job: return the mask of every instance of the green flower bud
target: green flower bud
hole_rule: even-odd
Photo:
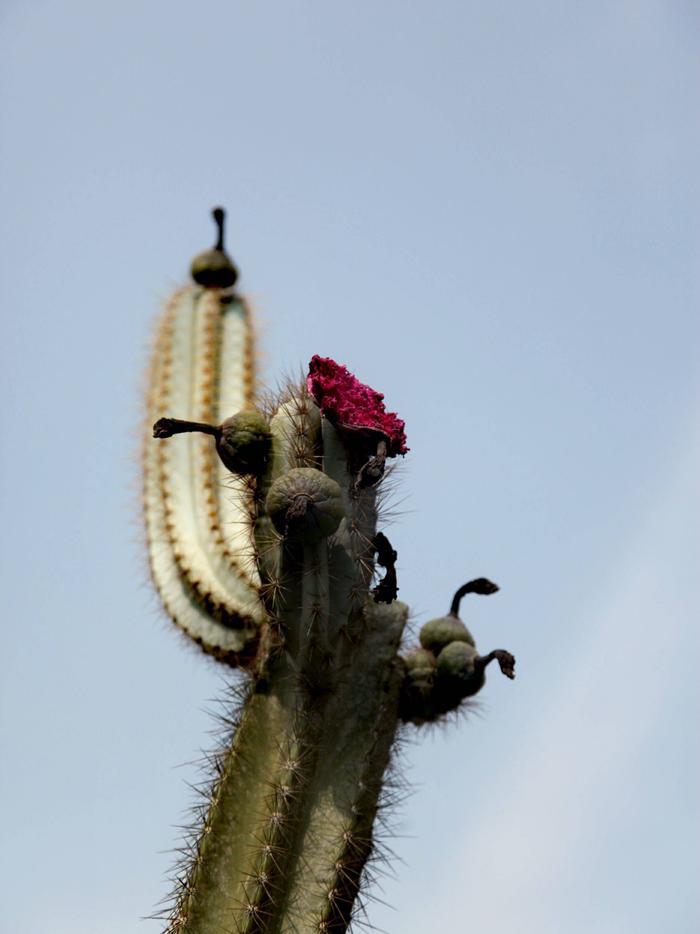
[[[317,468],[292,468],[273,482],[267,495],[266,508],[268,515],[277,531],[283,536],[303,540],[307,543],[317,542],[334,533],[345,515],[341,490],[337,482]]]
[[[407,678],[413,683],[424,682],[432,682],[435,673],[436,663],[436,659],[432,652],[427,651],[423,649],[416,648],[406,655],[403,660],[406,667]]]
[[[224,225],[225,213],[222,208],[215,208],[212,214],[218,229],[218,238],[215,247],[199,254],[192,260],[190,271],[195,282],[207,288],[228,288],[233,286],[238,278],[238,271],[224,248]]]
[[[191,261],[190,274],[196,283],[207,288],[231,288],[238,279],[238,271],[229,256],[225,252],[214,249],[210,249],[199,254]]]
[[[421,723],[434,718],[433,699],[433,690],[436,672],[436,660],[433,653],[420,648],[416,648],[409,652],[403,659],[405,671],[400,700],[400,715],[404,720],[417,723]]]
[[[269,460],[271,444],[271,434],[267,422],[258,412],[251,410],[244,410],[227,419],[222,423],[219,434],[216,439],[216,449],[221,460],[230,472],[240,474],[261,474]]]
[[[453,642],[460,642],[467,643],[471,646],[475,646],[475,640],[463,622],[453,615],[449,615],[428,621],[421,629],[419,637],[421,644],[425,649],[429,649],[437,655],[449,644]]]
[[[440,676],[452,679],[462,679],[471,677],[474,672],[474,663],[477,653],[474,647],[463,641],[454,641],[444,647],[437,657],[437,666]]]
[[[475,665],[478,655],[475,648],[469,643],[462,641],[456,641],[450,643],[442,649],[437,658],[437,694],[439,698],[438,703],[442,709],[449,709],[457,705],[461,699],[473,695],[479,691],[485,682],[484,669]]]

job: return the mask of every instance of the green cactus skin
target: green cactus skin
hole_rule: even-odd
[[[374,845],[375,823],[391,757],[402,722],[426,723],[458,707],[494,657],[512,673],[513,657],[501,651],[481,659],[456,611],[423,627],[420,646],[399,655],[409,609],[397,599],[379,603],[379,588],[373,589],[378,483],[368,483],[359,447],[368,439],[337,429],[321,413],[304,386],[294,387],[266,413],[254,405],[251,320],[243,300],[219,284],[201,288],[201,284],[178,291],[166,310],[155,346],[148,415],[158,441],[148,440],[144,453],[144,501],[152,574],[168,614],[208,654],[243,671],[243,704],[229,740],[215,758],[199,826],[166,913],[168,934],[292,934],[341,934],[350,927]],[[221,450],[226,425],[230,446]],[[481,578],[475,592],[490,591]]]

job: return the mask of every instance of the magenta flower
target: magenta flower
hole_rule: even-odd
[[[382,394],[363,384],[344,366],[331,359],[316,355],[310,360],[307,384],[309,392],[325,416],[334,424],[347,429],[364,429],[381,433],[386,439],[388,456],[404,455],[409,449],[406,445],[405,422],[392,412],[386,412]]]

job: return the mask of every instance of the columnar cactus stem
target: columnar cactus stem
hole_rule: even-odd
[[[153,577],[169,616],[208,654],[245,672],[246,699],[230,745],[219,755],[201,828],[168,917],[168,934],[345,932],[351,923],[367,860],[373,851],[373,828],[391,752],[401,721],[421,723],[442,717],[483,686],[485,666],[494,658],[511,678],[515,659],[502,649],[481,657],[457,613],[464,592],[494,593],[496,586],[480,578],[457,591],[448,617],[426,624],[421,633],[422,648],[398,654],[409,610],[397,600],[396,551],[378,526],[377,494],[388,459],[407,452],[403,421],[384,410],[383,398],[329,358],[312,358],[307,384],[295,388],[268,414],[255,408],[252,377],[252,332],[246,303],[231,290],[238,275],[223,243],[223,210],[215,209],[219,242],[192,263],[194,286],[178,290],[165,311],[154,353],[148,413],[156,440],[146,443],[144,501]],[[375,558],[386,574],[374,588]]]

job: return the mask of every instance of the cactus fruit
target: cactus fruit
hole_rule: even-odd
[[[153,426],[153,436],[157,438],[167,438],[177,434],[188,432],[199,432],[214,436],[217,454],[224,465],[231,473],[240,475],[253,474],[262,475],[270,455],[271,435],[266,420],[256,411],[243,410],[226,419],[218,426],[167,417],[160,418]]]
[[[212,214],[218,229],[217,242],[213,248],[197,255],[192,261],[190,268],[191,275],[195,283],[207,288],[219,288],[226,289],[234,286],[238,278],[238,271],[224,248],[224,237],[225,211],[219,207],[212,210]]]
[[[251,319],[244,300],[231,290],[238,275],[223,246],[223,210],[215,210],[219,242],[193,262],[194,285],[178,290],[164,311],[154,351],[147,417],[159,442],[147,441],[144,454],[144,503],[152,576],[170,618],[205,652],[242,671],[242,705],[229,739],[217,754],[199,825],[166,916],[168,934],[315,932],[342,934],[351,924],[375,846],[373,833],[393,747],[403,722],[419,724],[440,719],[483,686],[485,666],[494,658],[511,678],[515,659],[501,649],[481,657],[457,613],[464,592],[491,593],[498,589],[483,578],[459,588],[448,616],[425,624],[420,635],[421,646],[399,653],[409,609],[397,599],[396,552],[378,526],[378,498],[389,459],[407,453],[404,421],[384,408],[383,397],[330,358],[313,357],[306,382],[290,388],[272,408],[255,405]],[[377,564],[386,571],[373,587]]]

